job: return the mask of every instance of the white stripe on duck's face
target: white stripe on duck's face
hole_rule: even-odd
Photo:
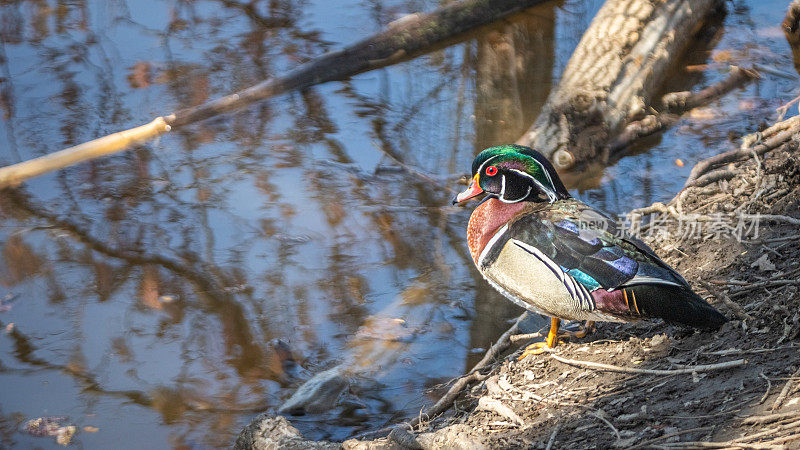
[[[496,155],[484,161],[478,168],[474,175],[478,177],[480,187],[487,193],[495,195],[501,201],[505,203],[517,203],[525,200],[538,202],[545,201],[552,203],[558,199],[551,176],[546,168],[540,162],[528,157],[529,162],[537,168],[537,172],[544,175],[542,180],[538,179],[532,174],[512,166],[520,166],[521,162],[517,160],[502,159],[502,155]]]

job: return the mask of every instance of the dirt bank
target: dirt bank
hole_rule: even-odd
[[[732,320],[716,332],[701,332],[649,321],[632,324],[600,323],[595,334],[558,346],[553,353],[518,361],[513,354],[495,364],[484,380],[465,391],[450,412],[409,431],[398,429],[389,437],[370,441],[345,441],[343,448],[595,448],[697,448],[699,440],[714,448],[800,448],[800,297],[798,293],[800,265],[800,216],[800,162],[796,132],[794,138],[773,150],[716,168],[720,181],[686,189],[666,206],[657,204],[638,213],[656,213],[638,234],[686,277],[693,287]],[[246,429],[236,446],[250,449],[255,435],[263,437],[257,448],[267,448],[269,440],[278,447],[311,445],[286,425],[269,427],[275,420],[264,416]],[[632,370],[626,373],[565,363],[564,359],[613,365]],[[684,374],[634,372],[641,369],[679,370],[689,368]],[[757,135],[746,140],[745,149],[753,149],[761,144]],[[258,433],[258,427],[285,430],[280,434]],[[699,367],[728,362],[722,367]],[[335,448],[339,444],[315,443]]]

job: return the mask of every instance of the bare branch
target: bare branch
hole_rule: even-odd
[[[550,356],[554,359],[565,364],[576,366],[608,371],[625,373],[672,376],[673,375],[688,374],[727,369],[742,366],[746,364],[746,360],[740,359],[721,363],[706,365],[701,365],[671,370],[649,369],[642,369],[617,366],[594,362],[569,359],[550,353]]]

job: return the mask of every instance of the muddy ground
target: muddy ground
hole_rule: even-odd
[[[796,140],[763,155],[724,166],[735,177],[685,191],[665,207],[650,208],[666,212],[641,237],[686,277],[693,287],[732,320],[716,332],[702,332],[651,321],[628,324],[599,323],[595,334],[559,345],[553,353],[561,358],[602,363],[628,368],[670,370],[746,359],[745,365],[678,375],[622,373],[570,365],[545,354],[517,361],[518,349],[494,365],[484,381],[470,387],[446,414],[409,431],[397,430],[390,437],[369,441],[346,440],[343,448],[680,448],[800,448],[800,280],[800,222],[790,217],[800,217],[800,163]],[[242,433],[238,446],[265,448],[269,446],[306,448],[313,442],[305,440],[282,419],[262,417]],[[703,216],[694,221],[679,221],[669,211]],[[757,233],[751,216],[741,214],[760,214]],[[313,443],[320,447],[339,448],[339,443]],[[718,297],[728,297],[727,304]]]

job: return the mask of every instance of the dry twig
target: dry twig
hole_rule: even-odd
[[[532,339],[541,337],[544,335],[540,332],[534,332],[536,333],[519,334],[510,336],[510,341],[511,343],[515,343],[519,341]]]
[[[606,424],[614,433],[616,437],[616,439],[618,442],[621,438],[620,434],[616,427],[609,421],[598,411],[592,411],[591,415],[597,418]]]
[[[800,116],[799,115],[778,123],[760,133],[756,133],[745,137],[741,148],[722,153],[708,158],[697,163],[693,168],[683,188],[694,186],[704,186],[727,175],[724,169],[718,172],[708,172],[713,168],[742,159],[752,158],[754,150],[759,156],[782,145],[792,142],[792,138],[800,131]]]
[[[738,303],[734,302],[724,293],[715,288],[709,283],[704,281],[700,281],[700,284],[711,294],[718,299],[728,307],[734,314],[738,318],[742,320],[752,320],[752,316],[744,312],[742,308]]]
[[[469,374],[458,379],[443,397],[431,407],[424,411],[421,415],[431,418],[446,410],[455,400],[464,388],[469,385],[472,381],[481,381],[486,378],[478,372],[496,358],[496,356],[510,344],[510,336],[516,332],[522,320],[527,317],[527,313],[523,313],[515,322],[498,340],[487,352],[481,360],[472,369]],[[416,427],[420,421],[419,417],[412,420],[409,424],[413,427]]]
[[[722,449],[751,449],[755,450],[770,449],[774,449],[774,447],[757,444],[734,443],[730,441],[718,442],[696,441],[684,441],[686,442],[668,443],[662,443],[657,447],[664,449],[697,449],[701,448]]]
[[[763,378],[767,383],[767,388],[764,394],[759,401],[758,404],[763,404],[769,396],[771,389],[771,380],[762,372],[760,372],[759,376]]]
[[[569,359],[550,353],[550,356],[554,359],[565,364],[576,366],[615,372],[654,375],[664,375],[666,376],[704,372],[727,369],[742,366],[746,364],[746,360],[742,359],[707,365],[700,365],[678,369],[667,370],[653,369],[642,369],[617,366],[594,362]]]
[[[743,421],[744,424],[757,425],[766,424],[785,419],[790,418],[800,417],[800,411],[789,411],[791,412],[778,413],[766,415],[746,417]]]
[[[509,407],[501,402],[502,401],[486,396],[482,396],[479,400],[476,410],[493,412],[503,417],[520,426],[524,426],[525,424],[524,420]]]
[[[800,225],[800,218],[796,218],[784,215],[768,214],[759,214],[759,218],[763,219],[778,222],[783,222],[788,223],[794,225]]]
[[[773,403],[771,410],[774,411],[779,408],[785,399],[788,395],[791,389],[792,383],[793,385],[793,380],[789,379],[785,384],[779,395]],[[800,373],[800,368],[793,373],[792,378],[797,377]]]
[[[557,423],[554,428],[552,432],[545,448],[545,450],[551,450],[555,441],[555,439],[561,427],[561,423]]]
[[[649,440],[633,446],[628,448],[628,450],[634,450],[648,447],[657,442],[674,437],[695,432],[703,431],[707,431],[713,429],[713,427],[700,427],[696,428],[681,430],[663,435]]]
[[[790,285],[800,285],[800,280],[796,279],[777,279],[775,280],[768,280],[761,282],[756,282],[746,286],[740,288],[735,290],[731,290],[730,295],[731,299],[732,298],[738,297],[747,293],[748,292],[762,288],[783,286]]]
[[[121,151],[155,138],[170,131],[171,126],[166,123],[164,118],[158,117],[148,124],[102,137],[79,145],[7,167],[0,168],[0,188],[18,185],[25,180],[61,168]]]
[[[750,435],[743,436],[729,441],[728,442],[732,444],[738,444],[756,439],[762,438],[766,436],[773,435],[780,432],[800,427],[800,420],[792,422],[782,424],[774,428],[769,429]],[[762,444],[765,445],[773,445],[778,443],[769,444],[771,443],[767,442]],[[797,435],[800,437],[800,434]]]

